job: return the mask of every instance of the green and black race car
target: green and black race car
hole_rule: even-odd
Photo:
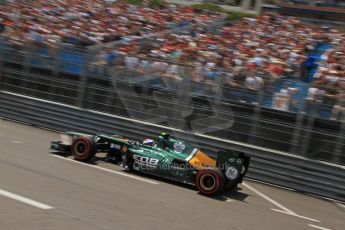
[[[80,161],[88,161],[92,159],[98,151],[107,153],[107,158],[128,170],[138,171],[184,183],[195,185],[202,195],[211,195],[236,188],[238,184],[242,182],[243,178],[247,171],[250,163],[250,158],[243,153],[231,150],[218,150],[216,160],[207,155],[198,148],[184,141],[171,138],[168,134],[164,133],[159,136],[156,142],[150,139],[146,139],[142,142],[135,141],[115,135],[103,135],[105,134],[89,135],[72,132],[67,132],[61,136],[61,140],[51,142],[51,149],[58,152],[62,152],[73,155],[74,159]]]

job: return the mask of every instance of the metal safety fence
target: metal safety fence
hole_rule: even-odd
[[[345,128],[343,115],[344,111],[340,109],[336,114],[333,110],[334,105],[321,103],[320,101],[305,99],[305,95],[297,93],[290,97],[282,94],[278,85],[283,85],[287,82],[283,78],[272,81],[268,77],[266,83],[255,89],[248,89],[244,82],[238,82],[232,78],[232,73],[225,69],[212,70],[216,76],[208,77],[195,66],[186,63],[182,65],[172,62],[129,56],[120,57],[113,63],[98,63],[95,57],[85,52],[81,54],[82,58],[76,59],[70,51],[66,49],[50,51],[44,54],[36,47],[27,48],[13,47],[7,44],[2,44],[0,50],[1,90],[17,93],[79,107],[163,125],[195,133],[201,133],[220,138],[242,142],[302,156],[341,164],[345,164],[345,143],[344,138]],[[327,120],[331,115],[337,116],[338,121]]]

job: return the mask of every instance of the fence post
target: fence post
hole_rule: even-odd
[[[56,81],[54,85],[53,84],[50,86],[49,93],[49,99],[53,101],[55,100],[57,95],[58,89],[60,84],[58,80],[60,63],[60,56],[61,46],[59,45],[56,46],[58,47],[52,47],[51,50],[50,50],[53,56],[52,71],[52,75]]]
[[[183,77],[180,83],[177,88],[177,97],[179,98],[183,98],[187,100],[189,99],[190,95],[190,86],[192,79],[192,70],[190,66],[180,66],[179,76],[183,76]]]
[[[27,46],[23,47],[23,55],[25,55],[23,59],[23,69],[25,73],[30,73],[31,67],[31,61],[35,58],[35,54],[36,49],[35,45],[29,45],[31,46]],[[30,82],[28,81],[30,77],[25,74],[23,76],[24,81],[22,81],[21,86],[22,88],[23,86],[23,92],[24,94],[28,92],[30,92],[29,88],[33,89],[30,86]]]
[[[58,77],[59,70],[61,61],[60,59],[60,55],[61,49],[62,49],[60,44],[58,45],[56,45],[58,46],[50,49],[56,49],[52,52],[54,56],[53,59],[53,66],[52,73],[54,77]]]
[[[192,81],[193,67],[188,65],[186,65],[181,67],[180,72],[180,76],[183,76],[183,78],[180,82],[177,88],[176,95],[176,100],[173,106],[174,106],[175,111],[176,110],[181,112],[176,112],[175,120],[168,119],[168,124],[169,126],[184,130],[189,131],[188,120],[186,119],[190,114],[188,109],[193,106],[192,101],[191,87]],[[179,133],[174,133],[175,137],[179,135]],[[192,114],[194,109],[193,107],[192,112]]]
[[[291,144],[289,151],[292,154],[298,154],[300,150],[300,145],[299,147],[300,142],[302,129],[303,125],[303,121],[306,113],[304,110],[306,104],[304,99],[303,102],[302,111],[299,111],[296,117],[296,121],[295,126],[293,133]]]
[[[261,106],[263,101],[264,95],[264,88],[261,88],[258,93],[257,96],[257,100],[254,109],[253,119],[252,120],[249,134],[249,138],[248,142],[251,144],[254,144],[255,136],[257,131],[258,121],[259,123],[259,118],[261,111]]]
[[[242,0],[241,7],[243,11],[245,11],[249,9],[251,1],[249,0]]]
[[[31,60],[33,59],[35,50],[36,50],[36,46],[35,48],[33,44],[32,46],[26,47],[24,47],[23,52],[23,53],[25,56],[23,62],[24,68],[23,68],[25,72],[30,72],[31,64]]]
[[[255,3],[255,10],[257,15],[260,15],[261,14],[263,1],[261,0],[256,0]]]
[[[314,101],[311,101],[312,105],[311,115],[307,116],[307,123],[304,135],[302,139],[302,146],[300,151],[300,155],[307,157],[308,157],[308,150],[311,136],[312,132],[312,129],[314,125],[316,112],[316,106],[318,102]],[[306,103],[305,104],[306,106]],[[304,108],[305,110],[305,107]]]
[[[2,36],[0,36],[0,43],[1,41],[0,48],[0,69],[1,73],[0,78],[0,90],[2,90],[3,86],[3,79],[4,73],[3,75],[3,70],[4,64],[3,66],[4,54],[4,44],[5,46],[4,37]]]
[[[222,73],[219,78],[216,80],[215,95],[214,99],[218,102],[222,100],[223,96],[223,88],[222,86],[224,85],[225,79],[224,75]]]
[[[85,52],[86,57],[85,60],[86,60],[82,67],[81,81],[79,87],[79,95],[76,103],[78,107],[83,108],[85,107],[85,99],[87,82],[89,74],[88,67],[90,63],[90,57],[89,52]]]
[[[337,141],[334,154],[333,159],[332,161],[336,163],[341,163],[341,155],[343,155],[345,154],[342,150],[345,145],[345,121],[341,121],[341,125],[338,138]]]

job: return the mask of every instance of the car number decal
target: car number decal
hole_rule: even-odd
[[[154,158],[147,157],[145,156],[133,155],[134,160],[138,163],[141,164],[152,166],[157,166],[159,161],[158,159]]]

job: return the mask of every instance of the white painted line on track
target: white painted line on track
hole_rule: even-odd
[[[308,224],[308,226],[314,228],[322,230],[330,230],[332,229],[321,227],[316,225]]]
[[[244,182],[244,183],[241,184],[246,187],[261,197],[277,207],[281,209],[282,210],[271,208],[271,210],[282,213],[290,215],[296,217],[308,220],[315,222],[321,222],[321,221],[311,218],[299,215],[294,212],[276,201],[259,191],[251,186]]]
[[[260,181],[254,179],[248,178],[245,179],[249,181],[254,181],[254,182],[267,185],[278,188],[290,191],[297,191],[294,189],[281,186],[266,182]]]
[[[345,205],[341,203],[336,202],[336,206],[337,205],[340,207],[345,209]]]
[[[300,218],[315,222],[319,222],[320,223],[321,221],[311,218],[303,216],[297,214],[293,214],[285,212],[284,211],[272,208],[271,209],[271,210],[281,213],[289,215]]]
[[[55,208],[51,206],[50,206],[34,200],[18,195],[4,190],[0,189],[0,195],[1,195],[5,197],[10,198],[23,203],[33,206],[37,208],[47,210]]]
[[[277,207],[283,210],[283,211],[292,215],[293,215],[297,214],[287,208],[276,201],[272,199],[256,189],[246,183],[242,183],[242,185],[246,187],[261,197]]]
[[[85,166],[98,169],[104,171],[114,174],[123,176],[127,177],[141,181],[156,185],[159,184],[158,182],[146,179],[136,176],[121,172],[112,170],[105,168],[93,165],[88,164],[71,159],[62,156],[56,155],[51,155],[51,156],[68,161]]]
[[[22,144],[24,142],[18,141],[13,140],[12,142],[11,140],[11,143],[18,144]]]

